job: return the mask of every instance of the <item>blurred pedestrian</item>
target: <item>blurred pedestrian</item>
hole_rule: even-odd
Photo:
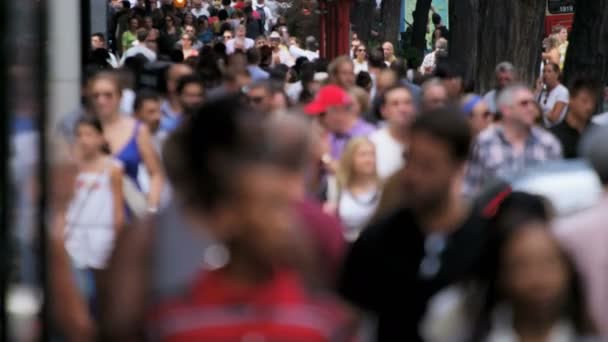
[[[515,67],[509,62],[500,62],[496,67],[495,72],[495,84],[494,89],[491,90],[484,95],[484,99],[486,103],[489,107],[490,112],[494,114],[498,113],[497,104],[497,98],[499,95],[501,90],[512,84],[516,79],[515,71]]]
[[[384,42],[382,45],[382,50],[384,54],[385,64],[386,62],[387,67],[396,60],[393,43],[389,42]]]
[[[492,118],[492,114],[489,109],[483,98],[475,94],[471,94],[464,97],[462,101],[462,111],[466,116],[469,120],[471,126],[472,132],[474,137],[476,137],[491,124]]]
[[[183,152],[181,165],[175,168],[175,189],[180,198],[186,199],[196,228],[210,232],[222,245],[229,258],[215,259],[215,263],[207,264],[182,295],[154,306],[150,313],[147,328],[148,335],[163,340],[241,340],[251,335],[252,329],[259,338],[273,340],[334,341],[349,341],[355,332],[353,317],[338,302],[327,296],[320,298],[308,290],[297,273],[285,262],[294,251],[292,243],[299,232],[293,229],[291,214],[293,210],[289,192],[285,191],[290,182],[272,162],[267,150],[273,145],[255,144],[264,133],[262,122],[257,116],[239,109],[240,103],[235,97],[208,103],[187,127],[170,138]],[[236,306],[243,310],[229,310]],[[219,130],[227,135],[215,134]]]
[[[422,111],[429,111],[438,109],[443,107],[448,104],[448,94],[447,90],[443,84],[439,79],[435,78],[431,78],[422,84],[422,103],[421,107]]]
[[[542,79],[536,85],[535,93],[538,103],[540,103],[543,109],[543,124],[548,128],[560,123],[565,118],[568,108],[567,108],[569,101],[569,91],[560,81],[560,70],[558,64],[550,63],[544,66]]]
[[[368,72],[367,57],[367,50],[365,46],[366,45],[359,44],[354,50],[354,57],[353,61],[355,68],[354,70],[355,74],[359,74],[362,71]]]
[[[550,128],[550,130],[562,144],[563,153],[565,158],[578,158],[579,142],[584,133],[596,127],[596,125],[591,122],[591,118],[597,105],[598,95],[600,91],[599,83],[592,79],[581,77],[576,77],[571,84],[569,91],[569,100],[566,114],[564,120],[560,123]]]
[[[593,317],[604,338],[608,336],[608,276],[605,266],[608,262],[608,257],[604,243],[608,237],[608,232],[605,228],[606,210],[606,204],[608,200],[608,193],[604,192],[603,198],[593,207],[568,217],[561,218],[556,221],[554,229],[557,236],[563,245],[572,256],[583,277],[586,291],[588,295],[587,302],[592,311]],[[608,189],[608,160],[605,147],[607,130],[604,126],[588,133],[581,144],[582,156],[588,160],[598,175],[605,189]]]
[[[424,75],[432,75],[435,69],[437,60],[437,54],[447,53],[448,49],[448,41],[444,38],[439,38],[435,44],[435,49],[430,53],[426,55],[423,61],[419,71]]]
[[[193,74],[192,68],[184,64],[173,64],[166,70],[166,86],[167,92],[166,97],[161,106],[161,111],[162,115],[161,122],[161,129],[169,132],[174,130],[179,124],[181,122],[184,110],[181,103],[177,88],[177,83],[182,77]]]
[[[121,44],[122,50],[122,51],[126,51],[133,46],[133,45],[137,39],[137,38],[136,34],[139,27],[139,21],[136,17],[131,17],[128,22],[129,22],[129,26],[128,30],[124,32],[121,38],[122,46]]]
[[[550,214],[543,210],[543,199],[536,196],[514,193],[501,204],[493,227],[495,236],[489,246],[490,256],[485,259],[485,271],[488,289],[473,331],[473,340],[483,340],[496,341],[506,339],[530,340],[542,336],[548,340],[576,341],[594,337],[596,332],[587,310],[584,290],[577,271],[549,230]]]
[[[328,68],[328,72],[330,79],[330,83],[334,84],[347,90],[355,85],[355,81],[354,64],[352,60],[346,56],[342,56],[333,60],[330,64]]]
[[[229,55],[233,54],[235,51],[239,50],[244,52],[251,48],[255,46],[254,40],[246,37],[247,30],[245,26],[241,24],[237,27],[235,31],[236,33],[234,38],[229,40],[225,43],[226,45],[226,53]]]
[[[553,135],[543,129],[536,126],[537,113],[532,92],[526,86],[516,85],[505,88],[501,93],[498,99],[498,109],[504,117],[501,122],[484,131],[476,138],[468,165],[466,178],[463,190],[466,195],[475,195],[486,185],[490,182],[497,179],[505,180],[515,176],[530,167],[549,160],[561,159],[562,155],[561,145]]]
[[[380,182],[376,169],[376,149],[373,143],[366,137],[357,137],[348,142],[336,173],[335,182],[331,184],[328,193],[328,200],[326,204],[326,210],[340,218],[345,227],[344,236],[347,241],[352,242],[356,240],[363,228],[367,225],[379,202],[381,190]]]
[[[143,162],[151,178],[151,188],[150,192],[145,200],[148,212],[157,212],[160,201],[160,195],[163,187],[164,177],[160,167],[159,158],[154,148],[150,133],[147,127],[134,119],[121,114],[119,109],[121,94],[119,82],[115,74],[104,72],[95,76],[90,80],[88,93],[93,104],[93,109],[103,128],[104,135],[112,155],[121,162],[128,180],[134,186],[130,187],[134,192],[138,192],[138,174],[139,164]],[[141,194],[125,193],[127,206],[133,211],[137,210],[136,203]]]
[[[205,100],[205,90],[203,86],[202,81],[198,75],[194,74],[184,76],[178,80],[176,90],[179,97],[180,104],[183,110],[183,115],[190,116],[202,106]]]
[[[327,85],[320,89],[314,100],[305,107],[305,112],[309,115],[319,117],[319,121],[327,130],[330,134],[329,138],[331,147],[330,153],[326,156],[325,160],[326,164],[332,164],[341,158],[345,146],[349,139],[359,136],[366,136],[372,133],[375,129],[375,127],[363,121],[353,109],[353,100],[349,94],[337,85]]]
[[[416,116],[416,111],[414,101],[411,93],[407,87],[398,85],[386,90],[383,94],[380,110],[386,125],[370,135],[370,139],[376,145],[376,152],[377,168],[380,179],[385,180],[402,168],[408,144],[410,127]]]
[[[407,163],[402,174],[404,198],[404,208],[396,211],[364,230],[348,254],[343,270],[339,289],[345,298],[378,319],[377,341],[419,341],[419,323],[425,311],[427,302],[439,290],[472,273],[481,255],[484,238],[482,220],[476,215],[471,213],[457,190],[462,178],[471,140],[470,130],[466,121],[454,111],[441,110],[422,114],[412,125]]]
[[[66,215],[66,225],[63,233],[65,237],[65,247],[77,269],[83,272],[95,271],[104,269],[112,250],[114,240],[120,231],[124,222],[124,214],[122,183],[123,172],[120,164],[109,153],[101,122],[96,117],[83,117],[76,123],[76,143],[75,147],[78,164],[78,175],[75,183],[76,187],[73,198],[69,205]]]

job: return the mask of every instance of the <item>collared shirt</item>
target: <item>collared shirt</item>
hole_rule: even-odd
[[[167,131],[171,132],[176,129],[181,121],[182,113],[177,113],[172,110],[170,105],[168,101],[164,101],[161,106],[161,113],[162,115],[160,125],[160,130]]]
[[[367,136],[376,130],[375,126],[368,123],[361,119],[359,119],[351,129],[347,133],[343,134],[338,134],[334,133],[330,135],[331,153],[332,158],[336,160],[340,159],[346,144],[352,138],[360,136]]]
[[[608,228],[606,224],[608,220],[608,193],[593,207],[589,209],[565,218],[560,219],[555,223],[554,232],[562,244],[572,256],[577,267],[581,274],[587,295],[587,303],[591,311],[592,317],[597,324],[601,334],[608,337],[608,247]]]
[[[550,133],[538,127],[532,128],[521,153],[516,153],[513,147],[505,137],[503,127],[495,126],[487,129],[480,134],[476,140],[473,149],[468,165],[463,189],[464,195],[475,195],[485,185],[490,181],[497,179],[506,180],[530,167],[548,160],[560,159],[562,155],[561,143]]]

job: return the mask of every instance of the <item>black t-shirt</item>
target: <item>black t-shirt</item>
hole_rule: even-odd
[[[568,124],[567,120],[563,120],[562,122],[550,128],[551,133],[553,133],[560,142],[562,146],[563,156],[567,159],[578,158],[578,147],[580,139],[582,135],[579,131],[572,127]],[[595,125],[591,123],[585,128],[585,132],[591,130]]]
[[[412,211],[407,209],[401,209],[386,219],[364,231],[348,253],[340,280],[339,289],[342,295],[357,307],[378,316],[378,341],[420,341],[418,330],[419,323],[426,310],[426,304],[431,297],[444,287],[473,275],[476,270],[483,251],[485,221],[476,215],[471,215],[461,227],[447,236],[445,247],[440,254],[440,269],[432,278],[423,279],[420,275],[421,263],[430,254],[425,254],[425,236]]]

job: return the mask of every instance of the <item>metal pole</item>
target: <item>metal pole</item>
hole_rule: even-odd
[[[47,40],[47,9],[45,1],[40,1],[34,8],[38,26],[37,29],[37,43],[40,49],[35,62],[39,69],[39,78],[35,87],[35,91],[41,104],[39,107],[39,114],[38,127],[39,131],[38,150],[38,171],[39,187],[40,191],[38,201],[38,210],[37,217],[39,258],[38,262],[39,266],[40,287],[43,294],[43,300],[40,313],[41,325],[41,330],[40,341],[50,341],[52,335],[51,331],[52,327],[49,306],[50,289],[48,275],[48,230],[47,228],[49,201],[48,152],[48,121],[46,101],[47,91],[46,92],[48,65],[47,57],[44,52]]]
[[[11,225],[9,215],[10,210],[9,190],[10,183],[9,176],[9,145],[10,141],[9,122],[11,119],[11,115],[1,115],[0,120],[0,156],[4,156],[0,160],[0,341],[7,341],[9,336],[8,327],[8,317],[6,301],[7,296],[9,276],[10,272],[11,248],[9,241],[11,237],[10,230]],[[6,53],[0,53],[0,111],[6,114],[10,113],[7,100],[8,94],[7,74],[6,72],[8,65],[6,58]],[[9,34],[7,28],[7,22],[8,2],[3,0],[0,4],[0,30],[4,35]],[[2,36],[2,51],[10,51],[6,43],[9,40]]]

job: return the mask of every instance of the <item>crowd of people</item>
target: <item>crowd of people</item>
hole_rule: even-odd
[[[143,2],[112,2],[129,27],[117,35],[119,45],[112,51],[104,34],[93,34],[81,109],[65,117],[58,132],[70,144],[77,170],[72,196],[54,220],[52,294],[62,301],[53,311],[59,333],[68,340],[269,341],[557,341],[600,340],[608,334],[608,284],[604,198],[596,206],[564,219],[544,196],[514,190],[508,181],[530,168],[556,159],[585,158],[605,186],[608,181],[608,157],[604,148],[607,130],[592,122],[601,88],[593,78],[580,74],[567,87],[560,83],[560,64],[547,60],[541,79],[534,87],[518,82],[518,67],[506,61],[496,65],[496,87],[485,94],[474,94],[460,69],[447,55],[448,40],[440,33],[421,67],[411,67],[397,55],[391,41],[373,49],[357,39],[350,55],[327,61],[320,57],[314,31],[294,31],[264,0],[209,3],[196,0],[180,9],[163,0],[161,8],[150,8]],[[304,0],[303,12],[315,10]]]

